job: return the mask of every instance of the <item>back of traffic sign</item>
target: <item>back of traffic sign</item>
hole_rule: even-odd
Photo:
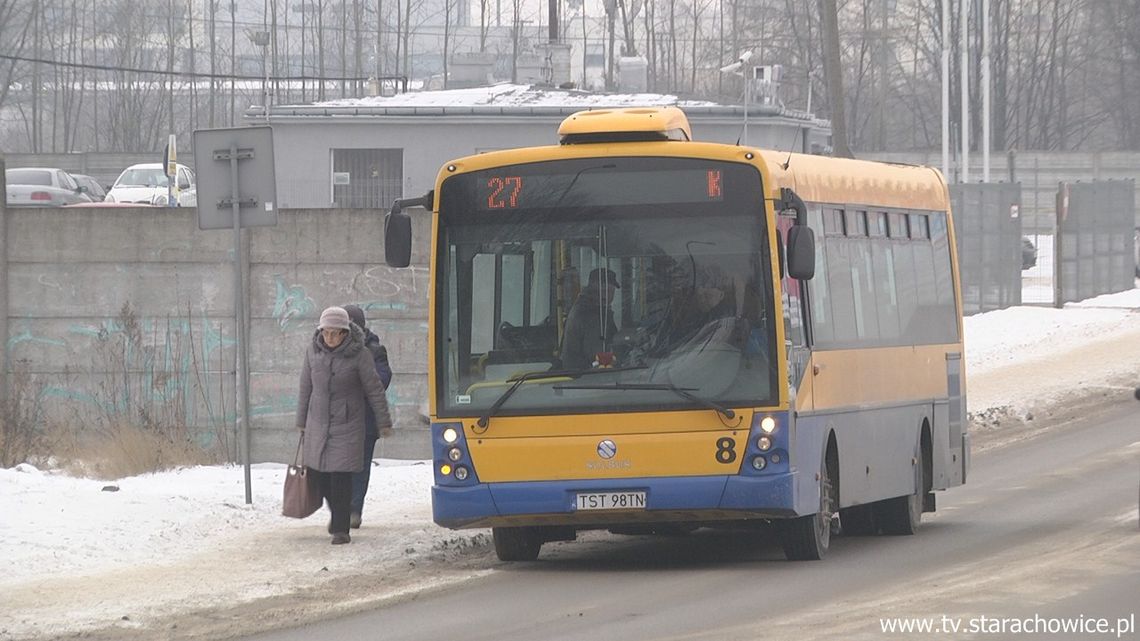
[[[198,180],[197,192],[199,229],[233,229],[233,203],[237,202],[240,209],[239,221],[241,227],[272,226],[277,225],[276,189],[271,126],[197,130],[193,134],[194,162]]]

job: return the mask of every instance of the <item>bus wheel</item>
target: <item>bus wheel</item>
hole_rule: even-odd
[[[884,500],[875,504],[875,517],[881,527],[884,534],[893,535],[912,535],[916,533],[919,527],[923,510],[923,500],[926,486],[924,461],[920,456],[915,466],[915,491],[910,495],[902,496]]]
[[[543,542],[538,528],[524,527],[493,527],[492,534],[495,550],[498,558],[502,561],[532,561],[537,558]]]
[[[864,536],[873,535],[878,531],[874,516],[874,509],[872,504],[866,504],[840,509],[841,534],[851,536]]]
[[[780,525],[780,537],[786,559],[791,561],[810,560],[821,560],[826,554],[830,545],[833,518],[838,502],[838,489],[833,483],[831,470],[826,456],[820,469],[820,502],[819,511],[815,514],[782,521]]]

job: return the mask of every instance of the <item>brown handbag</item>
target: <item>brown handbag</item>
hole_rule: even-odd
[[[294,463],[287,468],[284,485],[282,514],[287,517],[303,519],[313,514],[321,507],[323,500],[321,494],[317,477],[309,469],[304,466],[301,455],[304,436],[302,431]]]

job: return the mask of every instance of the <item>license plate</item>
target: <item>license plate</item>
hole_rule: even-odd
[[[609,510],[632,509],[646,509],[646,493],[642,491],[623,491],[621,492],[608,492],[578,493],[576,500],[577,510]]]

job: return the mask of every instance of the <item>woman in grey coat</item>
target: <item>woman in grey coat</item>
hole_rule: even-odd
[[[351,323],[347,311],[340,307],[330,307],[322,312],[318,328],[305,352],[298,398],[297,425],[304,433],[303,453],[305,466],[316,473],[332,514],[329,529],[333,544],[349,543],[350,509],[353,473],[361,469],[365,437],[365,403],[372,407],[379,429],[391,428],[391,424],[383,384],[375,369],[371,353],[364,347],[363,332]]]

